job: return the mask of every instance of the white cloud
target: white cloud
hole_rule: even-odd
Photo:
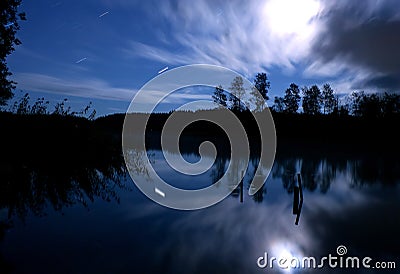
[[[44,74],[32,73],[15,73],[13,78],[18,84],[18,88],[23,90],[53,93],[57,93],[65,95],[78,96],[88,98],[108,99],[117,100],[128,101],[132,99],[136,91],[132,89],[112,87],[105,81],[97,79],[65,79]]]
[[[335,48],[335,39],[340,39],[339,47],[343,44],[346,50],[348,39],[328,36],[335,31],[349,28],[362,31],[362,26],[373,21],[376,14],[384,17],[395,2],[387,3],[383,1],[367,1],[365,7],[358,8],[356,4],[344,0],[334,4],[325,0],[289,0],[239,1],[233,0],[228,2],[200,0],[198,1],[163,1],[156,10],[151,6],[152,15],[151,19],[156,29],[153,34],[158,39],[145,43],[131,40],[125,50],[129,55],[158,61],[166,65],[177,65],[199,63],[205,63],[226,66],[250,77],[256,73],[275,67],[286,73],[295,72],[307,78],[313,78],[337,83],[339,93],[348,93],[354,90],[365,89],[366,92],[373,92],[378,89],[373,86],[383,85],[387,82],[398,83],[391,72],[389,79],[384,73],[377,78],[372,75],[367,58],[363,58],[357,63],[341,48]],[[383,48],[396,48],[379,41],[365,44],[364,51],[355,47],[350,50],[371,56],[375,42]],[[391,65],[397,67],[397,63],[372,58],[371,64],[377,63],[384,67]],[[396,12],[388,24],[393,28],[393,21],[398,17]],[[351,17],[355,6],[359,12]],[[347,19],[332,22],[337,17]],[[359,40],[356,35],[353,40],[356,45]]]
[[[78,97],[104,99],[122,101],[131,101],[137,92],[137,90],[125,88],[114,87],[102,80],[96,79],[65,79],[53,76],[43,74],[31,73],[15,73],[12,79],[19,83],[17,88],[28,91],[34,91],[51,93],[53,94],[58,93],[63,95],[80,96]],[[179,104],[191,100],[210,99],[210,95],[198,93],[195,89],[186,88],[185,90],[179,92],[175,92],[163,100],[163,103],[168,103]],[[159,90],[148,90],[145,94],[140,97],[142,99],[137,102],[144,105],[150,102],[159,101],[166,93]]]
[[[325,63],[320,60],[316,60],[306,67],[304,71],[303,70],[303,75],[306,77],[333,77],[337,76],[342,73],[347,72],[351,69],[348,65],[341,60],[337,59],[338,60],[333,60],[329,62]]]
[[[133,42],[124,50],[132,55],[143,57],[169,64],[180,64],[207,63],[226,66],[246,74],[250,75],[258,71],[263,71],[268,67],[275,65],[287,70],[294,70],[294,64],[301,61],[308,56],[312,39],[317,30],[317,24],[316,20],[320,7],[319,3],[314,0],[302,1],[300,6],[297,0],[285,0],[282,5],[282,0],[271,0],[267,1],[233,1],[227,2],[222,6],[216,1],[182,1],[172,4],[168,1],[163,1],[158,9],[160,22],[167,22],[165,28],[170,28],[170,44],[174,45],[174,50],[165,49],[164,44],[155,45]]]
[[[368,82],[371,79],[376,76],[372,73],[365,70],[353,70],[345,73],[345,75],[338,78],[332,81],[332,86],[337,94],[348,94],[352,92],[364,91],[367,93],[378,93],[382,91],[382,90],[376,87],[365,86],[364,82]]]

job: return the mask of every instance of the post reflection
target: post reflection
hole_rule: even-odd
[[[296,216],[295,225],[299,224],[301,214],[304,201],[303,194],[303,190],[312,193],[316,192],[324,195],[328,194],[333,184],[336,184],[340,178],[348,178],[345,183],[351,188],[361,188],[367,186],[391,186],[400,183],[400,169],[399,162],[389,158],[380,158],[373,155],[369,156],[365,155],[348,159],[338,158],[333,155],[329,155],[329,157],[313,157],[309,155],[290,157],[281,157],[279,154],[276,159],[270,175],[263,187],[250,199],[257,203],[261,203],[267,199],[267,189],[271,183],[280,183],[283,188],[290,196],[287,197],[288,201],[293,198],[293,208],[292,213]],[[257,176],[254,172],[258,163],[258,158],[254,157],[250,159],[249,166],[245,171],[245,175],[240,185],[234,189],[231,196],[237,199],[241,202],[246,201],[246,194],[243,199],[243,189],[248,189],[253,176]],[[229,163],[229,159],[219,158],[213,166],[212,174],[222,174],[225,166]],[[238,176],[243,171],[238,167],[232,177]]]

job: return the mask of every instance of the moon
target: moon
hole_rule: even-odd
[[[319,13],[321,6],[319,2],[315,0],[269,0],[263,6],[262,13],[271,30],[278,35],[299,35],[301,36],[308,33],[312,24],[312,19]]]

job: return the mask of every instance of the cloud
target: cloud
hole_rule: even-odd
[[[107,99],[127,101],[131,100],[136,91],[130,89],[113,87],[103,80],[95,79],[65,79],[48,75],[35,73],[15,73],[13,78],[18,84],[18,88],[25,90],[53,93],[57,93],[65,95],[78,96],[88,98]]]
[[[55,94],[77,96],[87,98],[92,98],[122,101],[131,101],[137,92],[137,90],[125,88],[114,87],[102,80],[96,79],[65,79],[53,76],[43,74],[31,73],[16,73],[13,78],[18,84],[18,88],[29,91],[45,92]],[[211,99],[210,95],[199,93],[199,90],[194,88],[187,88],[173,93],[162,101],[162,103],[171,104],[181,104],[189,100],[194,100]],[[165,96],[165,92],[158,90],[148,90],[141,98],[141,100],[137,102],[144,105],[150,102],[156,102]]]
[[[197,63],[207,63],[226,66],[250,76],[257,72],[276,67],[286,72],[301,71],[306,78],[322,78],[343,83],[343,79],[350,80],[346,92],[363,89],[371,91],[380,90],[400,90],[400,82],[397,77],[400,73],[400,37],[400,2],[393,0],[381,1],[365,0],[361,6],[358,2],[341,0],[337,1],[315,0],[297,1],[293,0],[235,1],[163,1],[157,10],[150,9],[155,15],[151,17],[153,21],[159,27],[154,33],[158,41],[146,42],[131,41],[124,51],[132,56],[150,59],[166,64],[177,65]]]
[[[321,30],[315,38],[312,45],[313,61],[306,71],[318,75],[318,71],[324,71],[325,75],[330,73],[334,76],[342,73],[359,74],[352,83],[353,88],[360,89],[378,89],[400,90],[400,82],[399,78],[400,72],[400,29],[400,2],[391,0],[385,1],[378,1],[366,0],[363,4],[353,1],[336,1],[330,4],[325,0],[325,8],[320,17]]]
[[[167,41],[163,35],[159,35],[160,44],[154,44],[135,42],[131,42],[125,51],[134,56],[143,57],[169,64],[178,64],[207,63],[226,66],[239,71],[248,75],[258,71],[262,71],[271,66],[277,66],[289,71],[294,69],[294,64],[302,60],[308,53],[310,49],[310,40],[316,32],[316,23],[313,19],[318,12],[320,7],[317,1],[313,0],[302,1],[301,6],[297,0],[271,0],[267,1],[231,1],[227,2],[217,1],[164,1],[159,4],[159,8],[155,11],[158,15],[153,17],[169,35]]]

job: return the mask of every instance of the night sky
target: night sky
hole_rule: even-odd
[[[257,72],[266,72],[271,82],[269,106],[273,103],[273,96],[281,96],[291,82],[302,85],[330,83],[339,95],[361,90],[368,92],[385,91],[400,92],[400,0],[364,1],[290,0],[240,1],[145,1],[123,0],[72,0],[66,1],[24,0],[20,8],[27,16],[27,21],[22,22],[18,36],[22,43],[8,59],[8,64],[17,83],[16,98],[29,91],[32,99],[43,96],[54,102],[69,98],[72,106],[77,108],[92,100],[99,115],[118,112],[125,112],[136,91],[166,67],[170,69],[182,65],[201,63],[220,65],[237,71],[251,80]],[[209,94],[198,89],[193,89],[160,110],[168,110],[194,98],[209,99]]]

